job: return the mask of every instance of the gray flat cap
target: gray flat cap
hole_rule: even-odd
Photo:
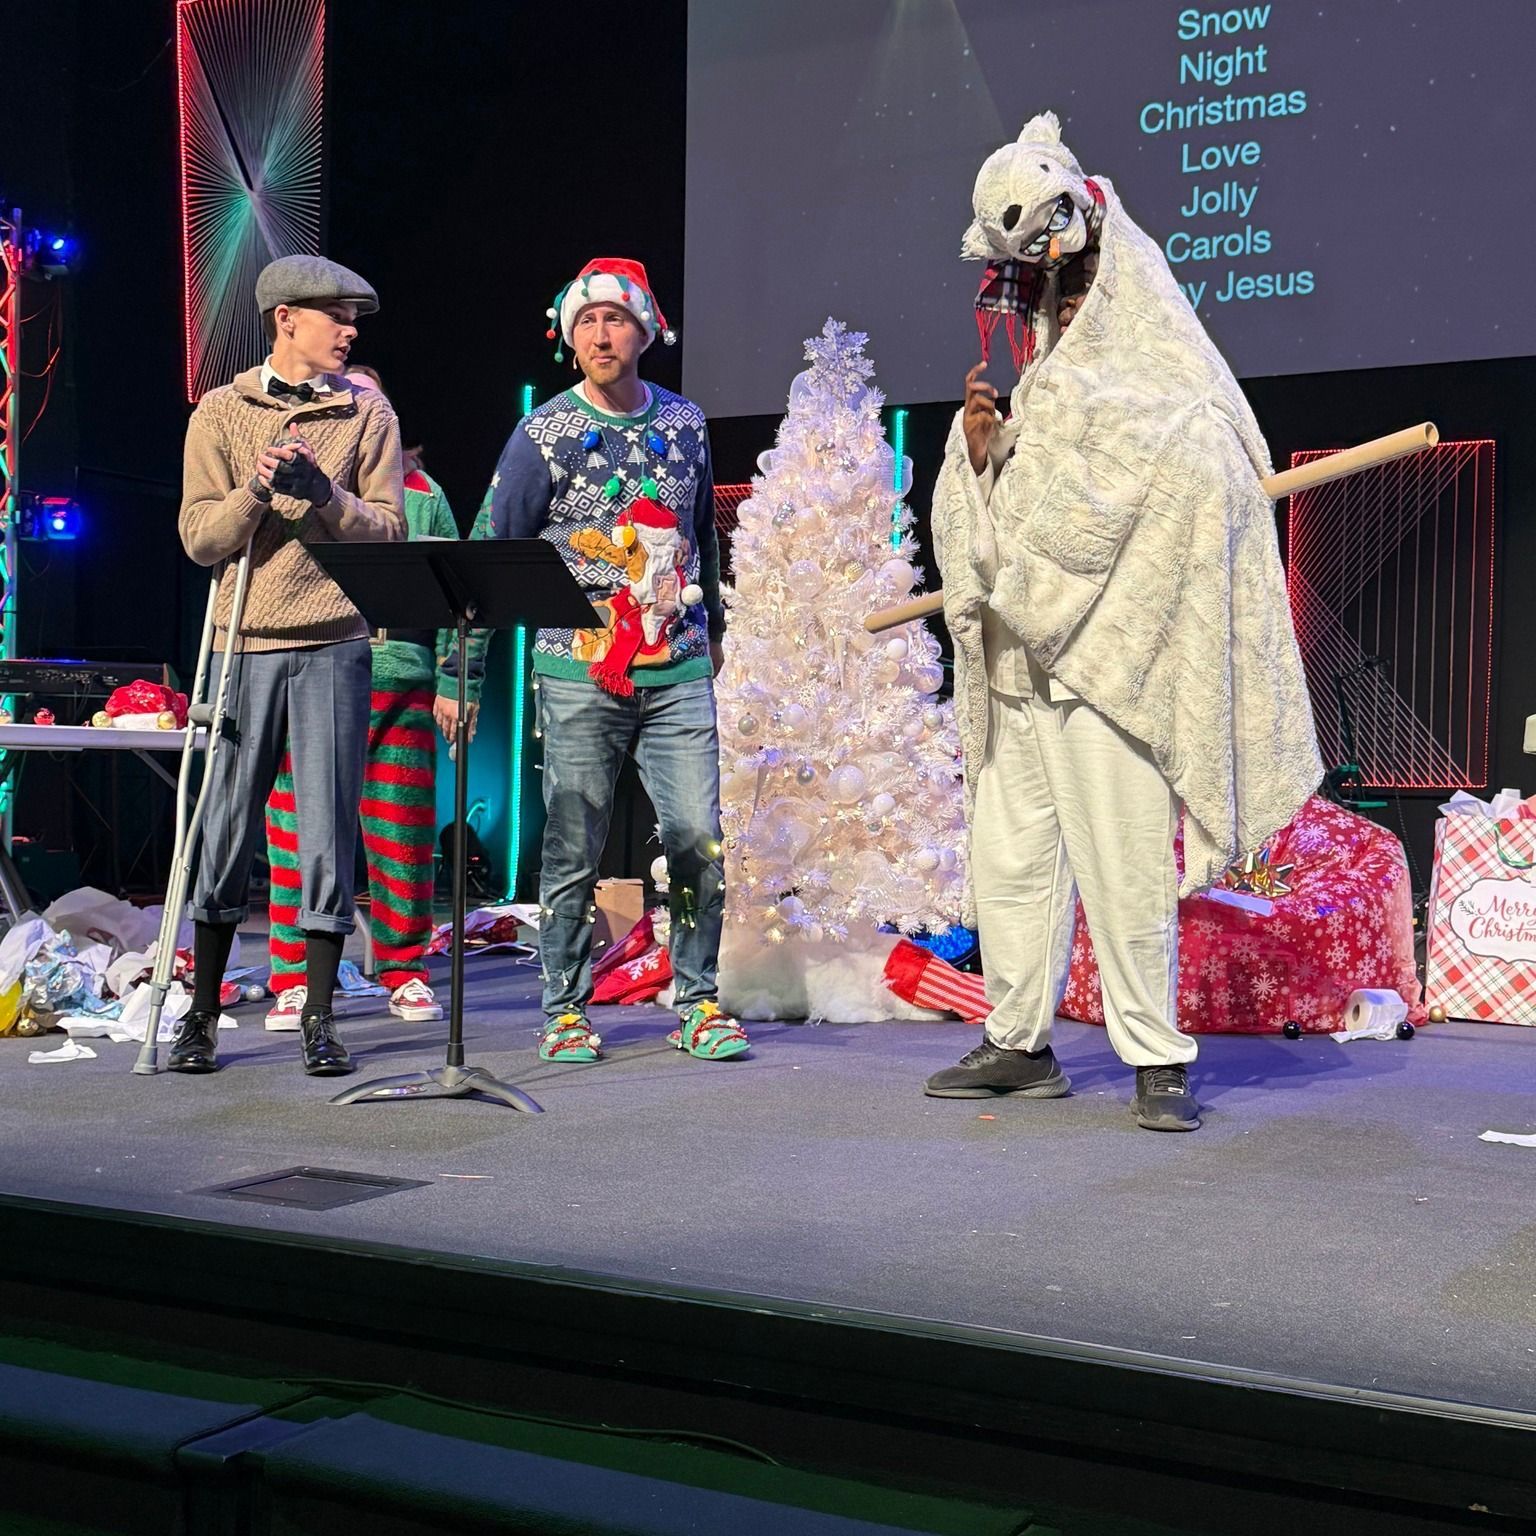
[[[255,292],[258,310],[264,313],[280,304],[310,306],[339,301],[356,304],[358,315],[374,314],[379,307],[376,291],[357,274],[344,266],[315,255],[292,255],[272,261],[258,275]]]

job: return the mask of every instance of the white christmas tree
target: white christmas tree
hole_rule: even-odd
[[[869,383],[874,367],[864,353],[867,338],[832,319],[805,347],[811,367],[795,378],[775,448],[764,454],[733,539],[734,590],[726,590],[730,633],[718,689],[726,869],[726,933],[722,951],[722,997],[753,1017],[768,1011],[760,977],[781,999],[780,1017],[806,1006],[813,1015],[884,1017],[900,1012],[883,993],[860,1004],[840,991],[840,1003],[805,995],[805,969],[829,957],[847,980],[853,954],[872,954],[882,961],[893,941],[877,932],[884,923],[905,932],[945,928],[960,918],[966,899],[965,840],[958,746],[951,705],[937,698],[943,679],[938,642],[920,621],[876,637],[862,626],[867,613],[909,597],[920,580],[906,497],[912,465],[904,458],[899,478],[880,423],[883,395]]]

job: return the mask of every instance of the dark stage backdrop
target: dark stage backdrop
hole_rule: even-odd
[[[442,482],[464,530],[478,506],[529,383],[540,400],[573,381],[573,366],[555,364],[545,313],[559,288],[595,255],[628,255],[644,262],[669,321],[686,327],[682,297],[683,151],[686,9],[681,0],[663,0],[640,11],[604,1],[579,10],[515,0],[435,0],[429,5],[328,0],[328,246],[333,255],[364,272],[380,292],[381,312],[364,329],[354,355],[377,366],[400,413],[406,439],[424,444],[427,469]],[[503,637],[493,649],[481,732],[471,762],[471,798],[486,808],[477,826],[497,863],[508,842],[510,747],[510,643]],[[644,849],[654,822],[628,768],[604,873],[643,873],[657,851]],[[523,892],[535,857],[541,812],[535,741],[524,769]],[[648,375],[667,387],[680,388],[680,350],[656,344],[649,355]],[[451,808],[451,774],[439,773],[440,820]]]
[[[676,388],[688,349],[732,349],[755,320],[750,302],[708,336],[691,331],[683,277],[686,21],[682,0],[649,6],[638,29],[633,6],[585,5],[578,34],[564,9],[499,0],[435,0],[431,6],[328,0],[329,250],[370,277],[381,293],[383,312],[366,323],[357,355],[382,371],[406,425],[467,526],[528,382],[546,396],[572,377],[553,362],[543,312],[558,287],[590,256],[627,253],[645,261],[682,345],[650,353],[650,376]],[[24,106],[0,170],[0,193],[41,221],[72,226],[88,256],[68,295],[65,365],[48,416],[29,446],[28,487],[80,492],[90,523],[73,551],[34,550],[23,593],[23,649],[35,654],[84,649],[191,659],[205,588],[175,538],[175,510],[184,420],[172,0],[54,0],[44,8],[0,0],[0,34],[14,47]],[[1536,711],[1534,606],[1526,595],[1536,572],[1536,360],[1503,361],[1259,379],[1248,387],[1279,464],[1295,449],[1347,443],[1430,416],[1449,437],[1497,438],[1499,528],[1493,784],[1536,782],[1520,749],[1524,715]],[[103,873],[102,828],[62,773],[42,765],[30,769],[23,805],[31,830],[54,842],[76,842]],[[719,479],[746,480],[778,423],[770,414],[712,422]],[[914,505],[925,514],[950,407],[939,403],[912,410],[907,443],[917,466]],[[649,863],[647,809],[636,799],[610,850],[609,870],[641,873]],[[124,780],[122,817],[129,845],[163,825],[164,807]],[[505,737],[478,753],[475,793],[491,802],[507,773]],[[1425,859],[1433,799],[1408,802],[1419,859]],[[745,180],[736,206],[720,201],[719,218],[762,217]],[[777,338],[789,384],[801,338]],[[870,337],[877,370],[897,341]],[[488,847],[502,846],[496,827],[484,826]]]
[[[659,0],[643,13],[605,0],[584,6],[577,30],[563,8],[503,0],[436,0],[430,5],[327,0],[327,248],[366,275],[381,293],[381,313],[365,325],[355,356],[380,368],[403,420],[467,529],[528,384],[543,398],[573,377],[553,361],[544,312],[557,289],[594,255],[627,254],[645,261],[669,318],[681,327],[685,9],[682,0]],[[24,479],[31,490],[80,494],[88,532],[75,549],[29,547],[21,609],[23,654],[143,654],[172,660],[190,674],[206,585],[182,554],[175,530],[184,404],[174,0],[50,0],[45,6],[0,0],[0,32],[23,102],[0,165],[0,195],[37,222],[74,231],[86,260],[66,291],[67,345],[50,412],[28,446]],[[130,859],[165,822],[165,808],[134,763],[119,770],[118,797],[98,766],[34,761],[26,767],[20,822],[49,845],[76,850],[90,879],[114,883],[106,817],[118,820]],[[492,854],[506,847],[508,645],[496,647],[471,792],[487,808],[478,825]],[[646,809],[636,801],[617,825],[609,872],[648,865]],[[680,386],[682,350],[655,347],[648,371],[660,384]],[[159,876],[150,858],[136,872],[146,887]],[[539,784],[530,764],[526,788],[535,803]]]

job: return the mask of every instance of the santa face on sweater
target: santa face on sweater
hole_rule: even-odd
[[[633,691],[627,670],[638,661],[668,654],[671,632],[689,606],[703,600],[699,586],[686,583],[686,567],[690,551],[676,514],[648,497],[641,497],[621,514],[611,541],[597,529],[585,529],[570,536],[570,545],[586,559],[601,561],[623,571],[625,585],[605,606],[610,625],[602,633],[579,632],[579,642],[593,659],[589,674],[601,687],[626,696]]]
[[[674,519],[671,527],[634,525],[637,552],[642,556],[640,575],[629,580],[629,593],[640,608],[647,649],[657,645],[664,626],[678,613],[685,553],[682,535]]]

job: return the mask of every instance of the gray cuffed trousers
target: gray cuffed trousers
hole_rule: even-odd
[[[220,745],[204,821],[191,915],[195,921],[216,924],[240,923],[249,915],[249,884],[254,858],[266,845],[265,809],[287,746],[290,750],[297,819],[302,901],[298,924],[302,930],[346,934],[354,927],[356,845],[371,701],[371,650],[362,638],[312,648],[240,653],[234,658],[228,709],[238,734]],[[215,661],[213,687],[217,686],[219,663]]]

